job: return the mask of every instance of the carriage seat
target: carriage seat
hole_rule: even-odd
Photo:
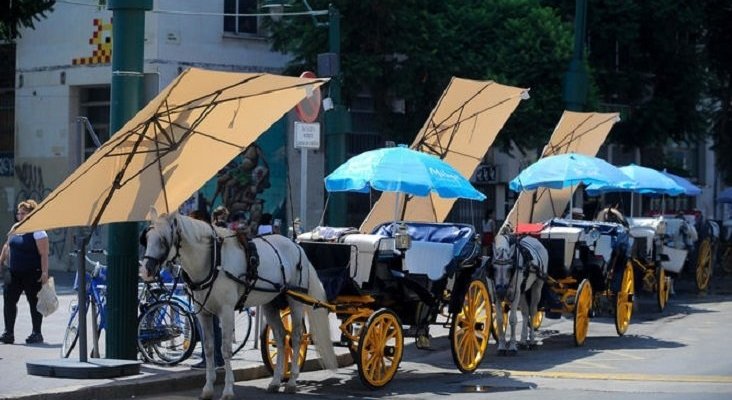
[[[610,222],[575,220],[570,220],[559,218],[554,218],[549,223],[550,226],[562,226],[566,227],[570,226],[584,229],[583,233],[580,237],[579,241],[585,243],[592,251],[596,256],[601,256],[606,263],[610,262],[614,249],[620,249],[623,253],[627,252],[630,247],[630,240],[627,229],[621,224]]]
[[[548,275],[552,277],[558,279],[564,278],[570,275],[572,265],[575,255],[576,246],[584,229],[577,227],[548,226],[541,231],[541,242],[547,250],[549,257]]]
[[[326,296],[329,301],[333,300],[337,295],[342,294],[343,288],[348,284],[349,278],[349,266],[356,263],[356,251],[355,246],[347,244],[327,242],[302,241],[298,243],[303,249],[308,259],[316,270],[326,292]]]
[[[435,281],[440,279],[445,275],[448,266],[452,263],[453,259],[454,246],[449,243],[432,242],[422,241],[413,241],[411,247],[405,252],[404,268],[410,273],[427,275],[429,279]]]
[[[475,229],[472,225],[455,223],[415,222],[403,222],[407,227],[408,233],[413,242],[420,242],[443,243],[452,244],[453,248],[453,256],[457,262],[462,262],[477,255],[477,248],[478,244],[475,240]],[[372,233],[389,237],[393,237],[393,222],[386,222],[377,226]]]
[[[312,231],[303,233],[297,236],[297,241],[318,241],[335,242],[340,241],[345,235],[359,233],[358,229],[353,227],[339,227],[317,226]]]
[[[359,287],[363,287],[364,283],[369,281],[374,263],[382,258],[391,258],[395,257],[394,239],[380,235],[359,233],[346,235],[342,239],[343,243],[352,246],[356,252],[355,260],[350,263],[350,276]]]

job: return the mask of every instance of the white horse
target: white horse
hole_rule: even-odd
[[[206,381],[199,398],[212,399],[215,379],[213,339],[213,315],[219,316],[222,334],[222,352],[225,362],[225,384],[221,399],[233,399],[234,376],[231,368],[232,338],[235,307],[262,306],[262,311],[272,329],[277,348],[285,349],[285,333],[278,307],[272,302],[280,296],[284,297],[291,310],[293,349],[299,349],[302,335],[303,308],[307,312],[314,341],[326,369],[336,369],[337,362],[330,336],[327,309],[304,304],[285,294],[288,289],[297,289],[322,302],[326,301],[325,292],[316,272],[300,246],[284,236],[272,235],[253,238],[254,249],[242,246],[233,231],[214,227],[208,223],[175,213],[158,217],[152,209],[152,221],[141,237],[147,249],[139,272],[144,276],[155,276],[163,262],[178,258],[189,280],[188,284],[198,309],[197,316],[203,331],[203,345],[206,358]],[[268,391],[277,392],[283,380],[285,351],[278,351],[273,379],[268,386]],[[294,393],[299,372],[298,351],[293,351],[290,377],[285,386],[285,392]]]
[[[521,236],[501,233],[495,237],[493,255],[493,282],[495,286],[495,304],[498,333],[498,355],[515,354],[518,350],[516,340],[517,310],[521,308],[523,319],[520,346],[530,349],[536,346],[535,331],[531,322],[537,312],[543,286],[547,275],[548,261],[548,252],[538,240],[530,236]],[[507,347],[503,316],[503,302],[510,304],[510,312],[509,317],[511,337]],[[526,294],[530,292],[531,303],[528,304]]]

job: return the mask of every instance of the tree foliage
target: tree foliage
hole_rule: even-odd
[[[0,41],[12,41],[20,36],[19,29],[26,28],[34,29],[34,22],[46,17],[46,12],[52,12],[56,0],[0,0]]]
[[[352,104],[358,94],[365,91],[373,97],[380,132],[398,142],[410,142],[421,127],[452,76],[471,79],[492,80],[505,84],[531,88],[531,100],[522,103],[499,138],[505,143],[510,139],[525,147],[545,143],[563,108],[561,100],[561,78],[571,55],[571,30],[569,24],[563,23],[553,9],[541,6],[537,0],[443,1],[419,0],[376,0],[359,2],[332,1],[341,13],[341,59],[345,104]],[[284,18],[271,26],[275,49],[293,54],[294,58],[288,69],[293,74],[316,67],[317,54],[327,51],[327,29],[297,18]],[[405,113],[394,113],[390,107],[394,98],[405,99]],[[314,9],[327,9],[329,0],[310,1]]]

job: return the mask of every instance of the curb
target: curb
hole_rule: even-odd
[[[147,395],[155,395],[173,392],[202,388],[205,383],[205,371],[200,370],[173,372],[161,375],[153,375],[137,379],[132,379],[117,381],[96,386],[74,386],[30,394],[25,393],[14,395],[0,396],[0,399],[29,400],[63,400],[132,398]],[[258,364],[233,369],[235,383],[272,376],[263,364]],[[353,359],[350,353],[337,354],[338,368],[345,367],[353,364]],[[320,358],[306,360],[301,372],[320,370]],[[217,385],[223,384],[224,371],[217,370]]]

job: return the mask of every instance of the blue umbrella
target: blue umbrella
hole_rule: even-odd
[[[640,166],[633,164],[618,168],[631,179],[625,182],[613,182],[605,184],[592,184],[586,189],[590,195],[596,195],[602,193],[609,192],[628,191],[643,194],[657,194],[675,196],[684,193],[685,189],[673,180],[662,173],[654,169]]]
[[[429,154],[410,149],[403,146],[368,151],[353,157],[340,166],[325,178],[325,188],[330,192],[337,192],[346,191],[368,193],[372,188],[380,191],[404,193],[419,196],[426,196],[432,192],[443,198],[463,198],[477,200],[484,200],[486,196],[474,188],[469,181],[451,166],[437,157]]]
[[[722,203],[732,203],[732,188],[727,188],[719,193],[717,198],[717,202]]]
[[[673,180],[679,185],[684,188],[684,195],[691,196],[696,196],[700,195],[702,191],[699,187],[695,185],[685,178],[672,174],[668,172],[664,169],[662,173]]]
[[[522,171],[516,178],[509,182],[510,190],[517,191],[533,190],[542,187],[560,189],[570,186],[574,186],[583,183],[588,185],[595,184],[603,185],[616,183],[620,185],[629,184],[629,178],[616,167],[601,159],[576,153],[566,153],[542,158]]]

